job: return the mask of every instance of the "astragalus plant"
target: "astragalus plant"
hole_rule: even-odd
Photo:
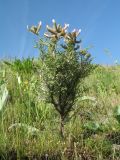
[[[39,62],[40,66],[38,68],[40,75],[40,76],[43,80],[44,84],[44,88],[46,89],[46,100],[50,102],[58,112],[60,116],[60,133],[63,138],[64,134],[64,124],[66,117],[70,114],[68,113],[72,110],[75,103],[77,93],[78,89],[78,84],[80,84],[81,80],[86,77],[90,73],[93,68],[93,66],[91,63],[92,59],[91,56],[86,49],[81,49],[80,45],[81,41],[82,40],[77,40],[78,37],[81,31],[82,30],[78,30],[74,29],[71,33],[67,31],[67,30],[69,26],[67,23],[63,28],[60,24],[56,24],[56,20],[52,20],[53,24],[53,28],[47,25],[46,27],[47,29],[47,33],[44,33],[44,37],[41,38],[39,35],[39,31],[41,28],[41,22],[39,23],[37,27],[36,26],[28,27],[28,30],[38,36],[38,40],[36,43],[36,48],[38,48],[40,52]]]

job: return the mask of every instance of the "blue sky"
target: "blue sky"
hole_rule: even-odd
[[[82,40],[82,47],[90,47],[89,52],[93,55],[95,63],[106,64],[113,64],[117,59],[120,63],[120,19],[120,0],[0,0],[0,58],[9,58],[20,57],[37,56],[39,55],[37,50],[33,48],[34,44],[35,36],[28,32],[27,33],[26,25],[37,25],[41,19],[43,26],[41,33],[42,34],[47,23],[51,26],[53,17],[58,23],[64,25],[65,22],[70,24],[70,31],[76,28],[81,28],[82,30],[80,37]]]

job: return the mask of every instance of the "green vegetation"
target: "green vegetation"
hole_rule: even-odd
[[[117,160],[120,158],[120,90],[120,66],[109,66],[91,65],[91,56],[89,55],[87,50],[80,50],[76,44],[81,42],[76,40],[78,32],[74,30],[75,39],[71,37],[72,35],[70,32],[64,45],[60,38],[66,36],[66,33],[59,24],[57,26],[55,21],[53,21],[54,25],[54,28],[48,26],[46,27],[51,34],[45,34],[48,38],[47,40],[41,39],[37,41],[36,46],[40,51],[40,57],[37,59],[33,59],[29,58],[20,60],[16,59],[12,61],[5,61],[0,63],[0,159],[19,159],[24,160],[22,159],[61,160]],[[39,30],[41,27],[41,23],[36,27],[32,26],[29,30],[38,36]],[[59,34],[53,30],[59,28]],[[60,123],[60,117],[63,116],[63,121]],[[60,43],[57,43],[59,39],[62,44],[60,49]],[[58,126],[62,123],[61,127]],[[59,97],[61,97],[61,102],[59,98]]]
[[[82,92],[82,96],[78,97],[75,104],[74,109],[69,114],[69,119],[66,119],[65,127],[64,140],[61,137],[59,133],[59,114],[54,109],[51,104],[45,101],[43,97],[45,96],[43,83],[39,81],[39,77],[37,72],[31,73],[21,73],[21,77],[14,71],[11,70],[9,66],[7,66],[1,62],[1,70],[0,75],[1,79],[0,83],[2,88],[1,92],[1,96],[3,95],[4,85],[7,89],[9,91],[9,95],[6,102],[4,106],[1,107],[0,114],[0,153],[1,159],[7,159],[8,156],[13,157],[24,159],[23,157],[29,157],[29,159],[43,157],[47,156],[52,159],[69,159],[75,157],[77,157],[73,159],[93,159],[118,159],[120,155],[118,147],[120,144],[120,125],[117,119],[115,119],[119,117],[118,112],[119,107],[120,101],[119,97],[120,95],[120,90],[119,86],[120,82],[120,66],[115,66],[107,67],[99,66],[87,77],[85,79],[79,87],[80,91]],[[37,63],[36,60],[32,61],[31,59],[32,63]],[[23,60],[21,63],[25,61]]]
[[[71,33],[67,33],[66,29],[68,26],[66,23],[64,27],[63,27],[55,22],[55,20],[53,20],[53,26],[52,28],[47,25],[47,29],[48,33],[46,34],[45,32],[45,37],[48,39],[41,39],[40,37],[36,45],[36,48],[38,48],[40,52],[40,55],[38,63],[41,65],[36,67],[39,72],[40,72],[43,83],[46,88],[46,101],[52,104],[60,116],[60,131],[61,137],[65,138],[64,137],[64,125],[66,118],[68,118],[69,113],[74,107],[78,94],[78,85],[80,85],[81,80],[90,74],[94,67],[91,63],[92,59],[90,54],[85,50],[78,50],[80,46],[78,44],[82,41],[78,41],[77,38],[79,34],[80,31],[75,30]]]

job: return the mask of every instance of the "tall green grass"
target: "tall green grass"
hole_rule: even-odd
[[[25,159],[25,157],[31,159],[58,159],[72,159],[79,160],[77,159],[96,160],[106,160],[110,159],[117,160],[120,158],[120,152],[119,148],[120,142],[120,125],[116,119],[114,115],[114,107],[120,104],[120,66],[114,66],[108,67],[98,66],[95,70],[90,76],[85,79],[82,86],[79,87],[82,93],[78,99],[75,106],[75,112],[72,111],[70,114],[71,120],[66,120],[65,129],[65,138],[61,140],[61,136],[59,134],[59,117],[58,113],[54,110],[53,106],[44,101],[44,93],[41,87],[44,87],[39,80],[38,74],[33,73],[29,75],[26,73],[24,74],[13,71],[8,66],[1,64],[0,81],[0,87],[4,84],[8,90],[9,94],[7,102],[4,106],[0,111],[0,158],[3,159],[13,159]],[[1,90],[2,94],[4,92]]]

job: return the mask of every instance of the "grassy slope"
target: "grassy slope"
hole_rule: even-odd
[[[100,66],[87,78],[85,80],[82,86],[80,86],[84,96],[90,96],[96,99],[92,101],[90,100],[82,101],[78,100],[75,107],[77,110],[75,118],[74,117],[69,121],[66,122],[65,127],[65,139],[63,140],[59,135],[59,116],[50,104],[45,104],[41,99],[42,94],[38,94],[37,89],[39,92],[39,86],[36,75],[33,75],[32,78],[24,77],[22,80],[22,84],[19,85],[17,81],[16,75],[12,73],[9,69],[1,65],[1,69],[0,76],[1,76],[0,83],[6,83],[10,94],[9,99],[6,105],[0,112],[0,151],[1,159],[6,159],[11,156],[23,159],[25,156],[33,159],[33,155],[37,157],[47,156],[52,159],[69,159],[73,157],[76,159],[89,159],[93,160],[96,159],[101,160],[106,159],[115,159],[117,160],[120,156],[119,151],[115,150],[113,151],[114,144],[120,144],[120,135],[119,133],[120,129],[119,125],[113,116],[113,110],[115,106],[120,104],[120,66],[115,66],[111,67],[105,66],[104,67]],[[14,127],[10,129],[11,124],[15,124],[20,123],[30,125],[40,130],[32,132],[24,126],[20,126]],[[6,74],[3,73],[4,69]],[[69,113],[72,115],[73,112]]]

